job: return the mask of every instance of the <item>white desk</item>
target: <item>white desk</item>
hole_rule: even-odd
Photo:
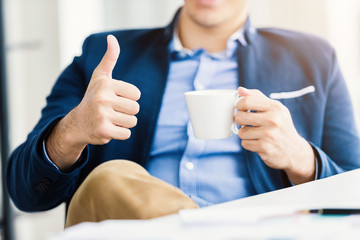
[[[289,214],[301,209],[336,207],[345,207],[360,208],[360,169],[324,179],[268,193],[250,197],[197,210],[187,211],[178,214],[151,220],[111,220],[98,223],[83,223],[68,229],[49,240],[92,239],[197,239],[223,239],[227,240],[246,239],[360,239],[360,215],[341,217],[295,214]],[[263,211],[269,214],[255,216]]]

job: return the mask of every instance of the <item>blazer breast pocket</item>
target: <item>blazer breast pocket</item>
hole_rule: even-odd
[[[319,126],[323,118],[322,114],[324,112],[322,100],[317,97],[316,92],[315,86],[311,85],[309,86],[291,91],[271,93],[269,96],[270,98],[281,102],[285,106],[287,107],[291,115],[294,124],[299,133],[303,136],[308,136],[311,132],[315,126]]]
[[[306,87],[298,90],[285,92],[271,93],[269,97],[275,100],[289,99],[301,97],[308,94],[315,92],[315,86],[311,85],[311,86]]]

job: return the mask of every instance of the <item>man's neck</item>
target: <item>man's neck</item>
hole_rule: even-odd
[[[227,41],[231,35],[242,27],[245,23],[247,17],[245,16],[239,19],[238,23],[224,24],[220,26],[216,26],[207,28],[199,25],[194,22],[187,16],[182,12],[178,23],[178,32],[180,40],[183,46],[188,49],[192,49],[203,48],[210,53],[220,52],[225,50],[227,46]]]

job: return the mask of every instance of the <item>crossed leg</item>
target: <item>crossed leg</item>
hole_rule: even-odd
[[[199,208],[195,203],[179,189],[159,179],[152,176],[141,166],[133,162],[125,160],[113,160],[104,163],[95,168],[87,177],[75,193],[69,205],[65,228],[83,222],[96,222],[108,219],[148,219],[176,213],[181,209],[192,208]]]

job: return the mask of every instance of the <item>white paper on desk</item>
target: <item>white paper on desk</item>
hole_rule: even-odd
[[[239,223],[250,223],[258,221],[262,219],[278,217],[292,215],[298,210],[293,207],[267,207],[264,206],[260,207],[248,207],[232,209],[215,209],[211,208],[193,209],[186,209],[179,212],[180,219],[183,224],[206,224]]]

